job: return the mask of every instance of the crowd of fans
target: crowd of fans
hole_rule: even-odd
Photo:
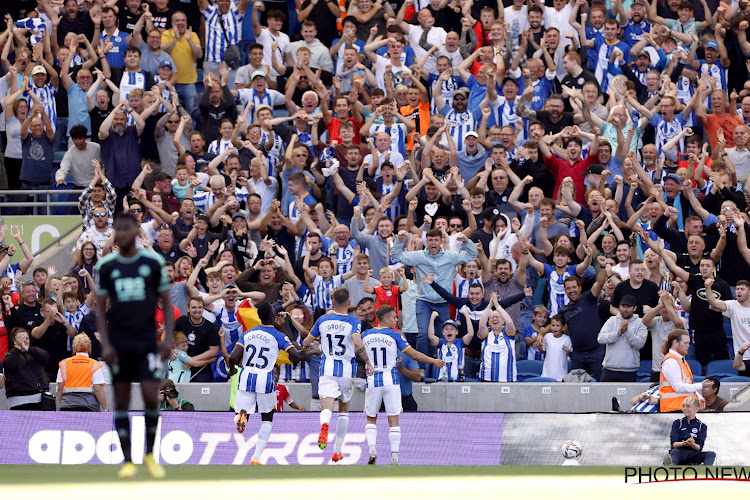
[[[226,357],[242,331],[241,312],[263,299],[275,305],[279,326],[295,339],[305,335],[319,316],[332,307],[331,292],[340,286],[349,289],[351,314],[360,317],[364,330],[376,324],[375,309],[383,304],[397,307],[401,331],[418,351],[441,356],[448,364],[438,372],[422,366],[421,379],[513,381],[518,359],[544,360],[544,375],[560,380],[573,368],[602,381],[635,381],[641,360],[652,360],[652,380],[658,381],[666,336],[677,327],[691,332],[689,357],[703,365],[737,355],[742,372],[750,367],[750,279],[748,225],[750,157],[749,2],[629,0],[572,0],[492,2],[487,0],[362,0],[248,1],[28,0],[4,4],[6,29],[0,36],[2,131],[7,188],[45,190],[58,186],[83,189],[79,202],[83,230],[68,274],[37,267],[29,281],[16,280],[30,269],[33,256],[14,227],[16,245],[0,247],[5,332],[0,338],[0,352],[41,363],[52,381],[78,333],[88,334],[92,359],[99,355],[93,305],[95,263],[114,248],[113,215],[128,210],[141,222],[138,243],[166,259],[178,330],[169,377],[176,382],[226,381]],[[312,380],[315,394],[316,360],[281,367],[280,380]],[[17,248],[27,259],[8,265]],[[67,148],[58,166],[54,152]]]

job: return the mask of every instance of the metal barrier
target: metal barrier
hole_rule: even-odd
[[[83,190],[77,189],[52,189],[50,190],[6,190],[0,191],[0,214],[5,215],[50,215],[51,208],[56,207],[78,207],[78,199]],[[52,201],[54,197],[63,196],[69,197],[74,194],[75,200],[59,201]],[[16,213],[32,207],[32,213]],[[40,207],[45,208],[45,213],[40,213]],[[27,197],[33,197],[33,201],[29,201]],[[7,209],[11,209],[9,214]]]

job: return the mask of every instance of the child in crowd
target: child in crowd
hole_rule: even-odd
[[[169,363],[168,372],[168,379],[176,383],[186,383],[190,381],[191,375],[191,369],[192,363],[191,358],[187,353],[189,346],[188,339],[184,333],[178,331],[173,334],[172,343],[173,348]]]
[[[78,274],[87,280],[91,291],[86,297],[84,302],[80,303],[76,292],[68,291],[62,292],[61,298],[63,303],[62,311],[65,319],[79,331],[83,318],[90,312],[95,300],[95,283],[93,278],[87,270],[81,269]],[[68,350],[72,351],[73,339],[68,338]]]
[[[171,64],[173,63],[170,60],[166,59],[161,62],[154,79],[156,85],[164,85],[164,87],[161,91],[161,97],[168,103],[172,102],[171,93],[174,89],[173,85],[168,81],[171,79],[173,73]],[[159,107],[159,113],[164,113],[168,110],[163,103]]]
[[[542,306],[537,306],[533,312],[533,321],[531,325],[527,326],[524,332],[524,341],[527,347],[527,351],[526,360],[534,360],[543,361],[545,357],[543,353],[533,345],[538,339],[539,333],[548,323],[549,313],[546,307]]]
[[[544,363],[543,371],[541,376],[555,378],[559,383],[568,372],[568,357],[572,351],[572,344],[569,335],[563,333],[565,322],[563,315],[559,314],[552,317],[550,321],[550,334],[544,335],[543,341]]]
[[[187,196],[189,187],[191,182],[189,178],[189,174],[187,166],[184,163],[176,166],[175,177],[172,181],[172,191],[177,198],[182,202]]]
[[[467,298],[468,294],[468,289],[471,284],[476,283],[482,284],[481,271],[477,260],[472,260],[460,266],[454,278],[455,296],[461,298]]]
[[[428,329],[428,337],[432,345],[437,347],[437,357],[445,362],[445,366],[439,370],[437,380],[442,381],[453,382],[463,380],[464,376],[463,371],[465,346],[470,343],[474,335],[473,325],[469,315],[469,309],[464,306],[459,312],[464,316],[464,320],[467,327],[467,334],[462,338],[458,339],[459,327],[458,322],[449,319],[442,324],[443,339],[436,337],[434,323],[439,314],[435,311],[432,312]]]
[[[317,264],[317,270],[310,267],[310,240],[305,241],[308,251],[304,256],[303,265],[303,270],[312,282],[313,304],[316,318],[325,313],[325,311],[333,307],[332,303],[331,294],[335,289],[343,286],[343,282],[355,275],[356,270],[352,269],[346,273],[335,275],[333,274],[336,267],[335,261],[328,257],[322,257]],[[359,252],[358,248],[354,248],[354,253],[355,259]]]
[[[393,286],[395,275],[394,271],[388,267],[383,267],[379,273],[381,285],[373,288],[369,283],[369,278],[365,283],[364,288],[364,292],[376,295],[376,302],[375,306],[376,310],[382,305],[388,305],[394,307],[398,317],[399,311],[398,300],[399,294],[405,292],[407,288],[404,269],[400,268],[398,271],[401,277],[401,284],[397,287]]]

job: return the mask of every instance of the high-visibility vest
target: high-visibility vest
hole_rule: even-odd
[[[93,393],[93,374],[103,368],[103,364],[82,354],[78,354],[74,356],[60,361],[59,366],[63,382],[63,393],[78,392]]]
[[[676,392],[669,384],[662,369],[660,376],[660,387],[659,391],[660,399],[660,412],[667,412],[680,411],[682,408],[682,403],[684,399],[694,394],[693,392],[683,393]],[[689,364],[680,357],[668,352],[662,362],[662,366],[667,359],[673,359],[677,361],[681,369],[681,379],[684,384],[693,384],[693,376]]]

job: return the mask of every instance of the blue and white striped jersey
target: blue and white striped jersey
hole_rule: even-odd
[[[406,151],[405,146],[407,131],[406,126],[402,123],[394,123],[391,125],[379,124],[371,126],[371,134],[374,138],[379,133],[387,133],[391,138],[390,152],[399,152],[402,156],[406,156]]]
[[[219,63],[223,61],[225,52],[229,44],[237,44],[241,36],[242,27],[241,22],[244,16],[237,8],[234,4],[230,4],[230,10],[225,14],[220,16],[217,5],[210,5],[201,12],[206,24],[206,33],[205,60],[209,62]]]
[[[515,347],[514,337],[507,336],[504,329],[499,334],[489,330],[488,336],[482,341],[482,361],[480,373],[480,378],[485,381],[498,382],[516,382],[516,370]]]
[[[253,103],[255,109],[262,105],[268,105],[273,109],[275,106],[284,104],[284,95],[277,91],[267,88],[262,96],[256,92],[255,88],[251,87],[252,88],[238,89],[238,97],[243,107],[249,102]],[[250,113],[248,124],[254,123],[254,113]]]
[[[69,312],[67,309],[64,309],[64,316],[66,320],[78,330],[80,330],[80,326],[81,322],[85,315],[89,313],[91,309],[89,305],[85,302],[80,305],[74,313]]]
[[[661,154],[663,146],[668,142],[681,133],[685,125],[686,121],[682,114],[678,112],[670,122],[666,121],[661,114],[655,113],[649,123],[655,127],[656,131],[655,145],[657,146],[658,154]],[[684,151],[684,139],[680,139],[678,146],[678,151]]]
[[[268,175],[272,177],[276,175],[277,171],[276,167],[281,164],[286,150],[284,141],[282,139],[278,134],[273,134],[273,140],[274,138],[273,147],[267,152],[268,164]],[[270,133],[262,129],[261,130],[261,143],[267,142]]]
[[[463,370],[464,362],[464,352],[465,346],[462,339],[456,339],[449,347],[444,339],[440,339],[437,349],[437,357],[445,362],[445,366],[439,370],[438,380],[452,382],[459,380],[459,371]]]
[[[207,212],[210,207],[215,203],[217,199],[212,191],[197,191],[194,196],[194,202],[196,209],[203,213]]]
[[[218,156],[222,154],[228,148],[233,146],[231,140],[227,140],[220,138],[211,142],[207,148],[207,152]]]
[[[145,71],[132,72],[130,71],[123,71],[122,77],[119,83],[120,95],[120,100],[123,101],[128,99],[131,91],[136,89],[149,90],[151,89],[146,89],[146,85],[147,79]]]
[[[355,246],[359,246],[355,240],[350,240],[348,244],[343,247],[339,247],[336,251],[337,274],[345,274],[351,270],[353,263],[354,255],[353,251]]]
[[[49,117],[53,127],[56,130],[57,122],[56,100],[57,89],[49,83],[46,84],[41,88],[32,83],[30,86],[31,92],[35,94],[38,97],[42,104],[45,112]],[[34,105],[31,96],[27,97],[29,109]]]
[[[334,275],[325,280],[323,277],[316,273],[315,277],[313,280],[313,290],[314,288],[313,302],[314,308],[326,310],[333,307],[331,296],[334,290],[343,286],[343,275]]]
[[[550,317],[557,314],[561,306],[568,304],[569,300],[564,291],[564,280],[570,276],[578,276],[576,270],[576,266],[572,265],[568,266],[562,274],[558,273],[554,265],[544,264],[544,277],[547,278],[549,297],[548,308]]]
[[[650,404],[649,400],[641,401],[632,407],[630,411],[634,413],[657,413],[659,410],[659,406]],[[659,385],[655,385],[646,392],[650,397],[659,397]]]
[[[357,363],[352,336],[361,334],[361,320],[351,316],[332,312],[323,315],[317,321],[309,333],[313,338],[320,341],[321,359],[319,375],[348,378],[356,377]]]
[[[292,346],[285,335],[271,326],[259,325],[245,332],[236,344],[244,349],[238,389],[246,391],[266,394],[275,392],[276,386],[274,380],[273,371],[280,351],[288,351]]]
[[[456,145],[457,151],[461,151],[465,148],[464,139],[468,132],[475,131],[476,125],[481,118],[481,112],[478,108],[473,111],[469,109],[460,113],[455,111],[450,103],[447,103],[440,112],[445,118],[450,125],[450,133]]]
[[[456,289],[455,296],[459,298],[467,298],[470,285],[477,283],[483,286],[483,283],[481,277],[479,278],[470,280],[463,277],[458,273],[454,278],[454,282]]]
[[[223,328],[225,333],[225,344],[230,351],[232,345],[239,341],[245,328],[239,320],[239,312],[236,308],[234,311],[229,311],[223,307],[213,310],[216,317],[216,324],[218,328]],[[220,353],[218,357],[222,357]]]
[[[707,72],[710,77],[714,77],[716,80],[716,90],[727,90],[728,86],[728,68],[724,68],[721,64],[719,58],[712,64],[708,64],[705,59],[696,59],[700,64],[700,68],[697,73],[701,75]],[[708,109],[712,109],[710,94],[704,99],[704,106]]]
[[[362,333],[362,339],[368,356],[374,368],[374,374],[367,377],[367,387],[399,386],[400,380],[397,365],[398,353],[404,351],[410,347],[406,341],[399,332],[388,328],[372,328]]]

